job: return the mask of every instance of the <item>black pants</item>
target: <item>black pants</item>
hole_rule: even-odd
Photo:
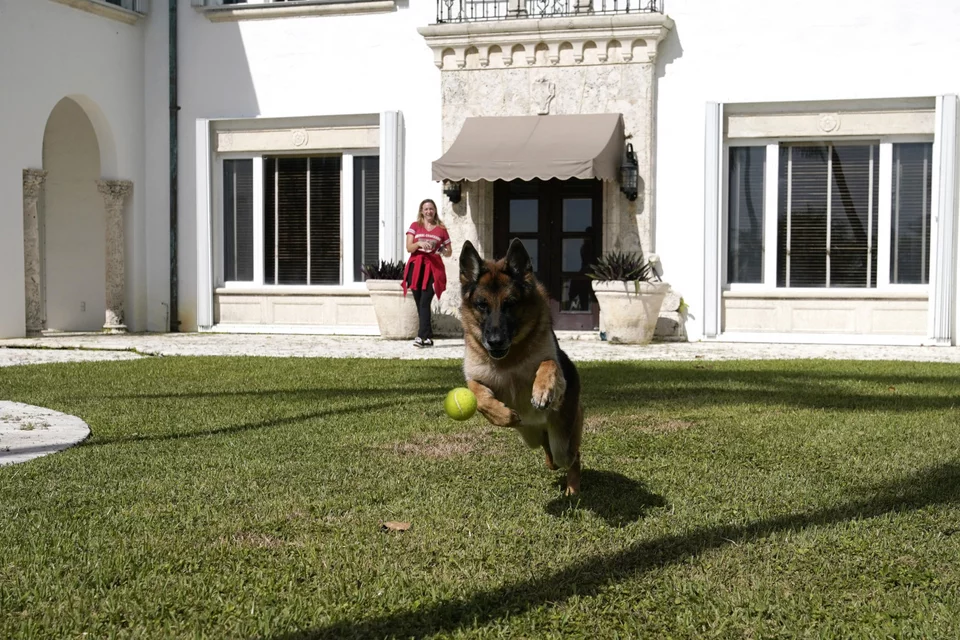
[[[431,311],[431,304],[435,294],[432,273],[421,288],[411,290],[418,310],[419,324],[418,337],[422,340],[433,339]]]

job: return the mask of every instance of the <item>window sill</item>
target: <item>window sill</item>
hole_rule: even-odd
[[[364,283],[354,283],[346,285],[318,285],[314,286],[298,285],[250,285],[243,283],[230,283],[225,286],[216,287],[214,293],[219,296],[240,295],[247,296],[251,295],[264,296],[356,296],[369,297],[369,292]]]
[[[130,10],[99,0],[52,0],[55,2],[97,15],[132,25],[137,23],[140,19],[144,17],[143,14]]]
[[[327,0],[303,0],[299,2],[209,6],[195,8],[213,22],[254,20],[321,15],[343,15],[386,12],[394,11],[396,7],[396,0],[347,0],[331,2]]]
[[[746,289],[724,290],[721,295],[726,299],[764,299],[768,300],[789,299],[879,300],[927,300],[928,296],[925,284],[918,288],[908,285],[903,285],[903,289],[885,289],[881,290],[873,289],[806,288],[773,290],[767,289]]]

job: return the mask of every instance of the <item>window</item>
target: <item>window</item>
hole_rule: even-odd
[[[765,147],[740,147],[730,149],[729,195],[730,193],[728,239],[729,257],[727,265],[729,283],[761,283],[763,275],[764,183],[765,161]]]
[[[354,269],[354,281],[362,281],[361,264],[379,264],[379,237],[380,233],[379,208],[379,156],[363,156],[354,158],[354,253],[356,257]]]
[[[932,143],[842,142],[823,141],[811,143],[781,143],[762,146],[730,146],[728,157],[726,270],[727,284],[750,284],[781,288],[875,288],[889,284],[926,284],[929,276]],[[878,274],[878,256],[889,257],[889,273]],[[890,227],[889,240],[881,247],[881,223]],[[891,177],[890,186],[880,192],[883,173]],[[766,245],[772,245],[776,256],[765,256]],[[767,182],[776,176],[776,186],[771,194]],[[888,215],[881,203],[885,199],[890,203]]]
[[[892,243],[890,273],[890,283],[905,284],[927,284],[929,279],[930,233],[932,174],[932,144],[902,144],[893,146],[893,172],[891,214],[891,231]]]
[[[226,280],[235,281],[252,281],[254,276],[253,247],[253,160],[249,159],[224,160],[223,218],[224,234],[224,275]]]
[[[221,204],[222,220],[222,282],[240,282],[255,285],[340,285],[347,281],[360,281],[360,264],[378,260],[380,240],[379,207],[379,157],[347,154],[320,154],[308,156],[267,156],[223,159]],[[344,186],[352,173],[351,198],[345,198]],[[349,243],[349,253],[342,244],[342,240]]]

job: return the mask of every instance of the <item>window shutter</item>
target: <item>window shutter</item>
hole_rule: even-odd
[[[890,281],[896,284],[926,284],[929,280],[931,193],[932,189],[932,143],[927,143],[893,144],[893,163],[891,219],[891,248]]]
[[[340,249],[341,237],[340,228],[341,206],[341,156],[336,156],[310,157],[309,162],[310,179],[309,213],[310,229],[310,274],[309,285],[340,285]]]

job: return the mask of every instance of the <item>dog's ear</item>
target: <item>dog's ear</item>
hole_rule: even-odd
[[[531,260],[527,251],[520,239],[514,238],[509,245],[505,258],[507,266],[518,278],[524,279],[533,272],[533,268]]]
[[[482,258],[469,240],[464,242],[459,259],[461,285],[464,287],[475,285],[479,280],[483,264]]]

